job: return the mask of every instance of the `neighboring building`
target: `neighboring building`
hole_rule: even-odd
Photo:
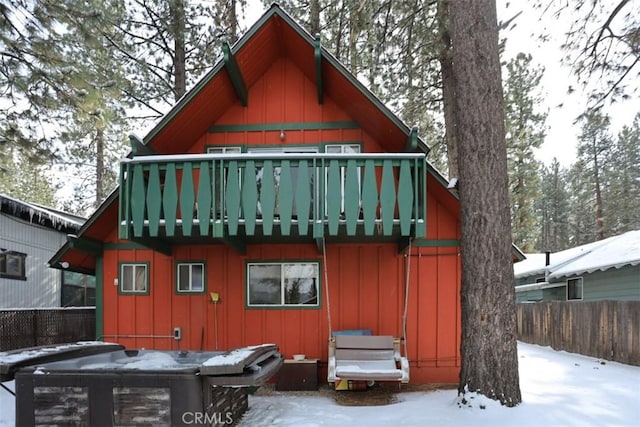
[[[94,305],[95,278],[72,272],[49,268],[47,262],[66,241],[67,234],[76,234],[86,219],[74,215],[36,204],[25,202],[0,194],[0,308],[33,308],[56,307],[74,305]]]
[[[319,359],[326,372],[329,335],[337,330],[371,330],[374,335],[406,336],[412,382],[458,382],[460,363],[460,298],[459,201],[447,188],[447,181],[425,160],[428,149],[416,132],[405,125],[311,36],[274,4],[232,48],[223,45],[224,57],[141,141],[132,138],[133,152],[121,163],[120,185],[73,238],[52,259],[50,264],[97,275],[97,336],[132,347],[175,349],[226,349],[262,343],[276,343],[284,355],[303,353],[309,358]],[[408,287],[406,334],[403,321]]]
[[[627,232],[627,233],[555,253],[545,254],[526,254],[527,259],[514,265],[517,301],[578,300],[640,300],[640,230]]]

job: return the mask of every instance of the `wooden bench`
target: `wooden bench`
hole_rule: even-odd
[[[339,335],[332,338],[329,343],[328,376],[328,382],[333,383],[343,380],[372,381],[397,381],[403,383],[409,383],[409,363],[406,357],[401,356],[400,347],[400,340],[390,336],[374,336]]]

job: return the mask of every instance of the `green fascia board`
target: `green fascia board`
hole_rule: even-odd
[[[223,41],[222,46],[225,68],[228,73],[235,91],[243,106],[246,107],[248,104],[248,89],[236,60],[235,56],[232,52],[228,42]]]
[[[96,340],[100,340],[104,333],[104,294],[103,261],[103,257],[99,256],[96,261],[96,269],[95,274],[96,280],[95,299],[96,309],[95,307],[96,335]]]
[[[208,133],[231,132],[287,131],[308,130],[328,130],[351,129],[359,129],[359,125],[355,122],[351,121],[335,121],[333,122],[293,122],[271,123],[263,123],[239,125],[214,125],[208,128]]]
[[[316,34],[314,42],[314,57],[316,77],[316,83],[318,100],[318,104],[323,104],[323,90],[322,67],[322,51],[320,34]]]
[[[95,255],[99,255],[102,254],[103,248],[102,242],[93,239],[85,238],[80,238],[74,235],[67,235],[67,241],[70,248],[79,250],[83,252]]]
[[[413,126],[407,139],[404,149],[405,152],[413,152],[417,151],[418,147],[418,130],[417,126]]]
[[[136,135],[132,133],[129,135],[129,139],[131,147],[131,152],[132,156],[139,156],[152,155],[157,153],[149,146],[145,145],[143,141]]]
[[[78,231],[76,235],[81,238],[84,234],[111,205],[112,203],[117,202],[119,193],[119,187],[116,187],[111,193],[92,215],[87,220]],[[60,268],[60,261],[65,254],[71,249],[69,242],[67,241],[54,255],[47,263],[53,268]],[[77,270],[70,269],[72,272]]]

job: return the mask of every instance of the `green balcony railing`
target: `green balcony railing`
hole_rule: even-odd
[[[244,154],[162,155],[137,157],[122,160],[120,173],[119,236],[124,239],[163,237],[211,236],[219,238],[233,236],[304,236],[318,238],[329,236],[389,236],[424,237],[426,233],[426,162],[424,154],[296,154]]]

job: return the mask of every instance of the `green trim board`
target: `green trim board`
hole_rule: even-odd
[[[150,146],[144,144],[144,143],[138,136],[134,134],[129,134],[129,140],[131,147],[131,154],[134,156],[150,155],[157,154]]]
[[[96,260],[96,267],[95,276],[96,280],[95,299],[95,316],[96,324],[95,336],[98,341],[103,336],[104,332],[104,287],[103,264],[103,256],[98,256]]]
[[[292,122],[270,123],[259,123],[239,125],[214,125],[209,127],[208,133],[231,132],[247,132],[270,131],[284,131],[307,130],[328,130],[351,129],[359,129],[359,125],[355,122],[351,121],[334,121],[330,122]]]
[[[84,237],[80,238],[74,235],[67,235],[67,241],[70,248],[78,250],[89,254],[98,255],[102,253],[103,247],[102,242],[92,239]]]
[[[243,106],[246,107],[248,104],[248,89],[236,60],[235,56],[231,51],[231,49],[227,41],[223,41],[222,46],[225,68],[227,71],[235,91]]]
[[[316,80],[316,86],[317,90],[318,104],[323,104],[323,89],[322,66],[322,54],[321,41],[320,34],[316,34],[314,41],[314,57]]]
[[[418,147],[418,130],[417,126],[413,126],[407,139],[404,149],[405,152],[413,152],[417,151]]]

